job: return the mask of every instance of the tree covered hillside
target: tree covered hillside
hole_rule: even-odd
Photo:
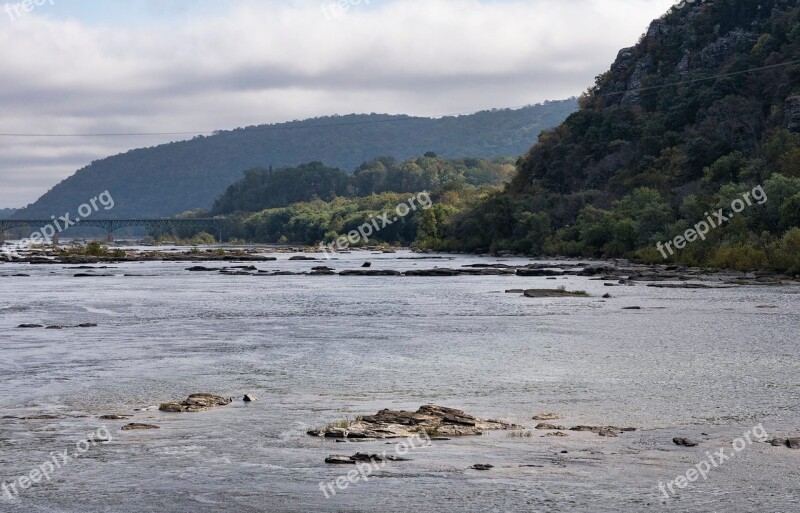
[[[608,257],[628,256],[663,262],[655,244],[680,236],[720,208],[729,213],[732,202],[759,187],[768,195],[764,203],[750,206],[702,239],[669,256],[670,261],[747,269],[770,267],[800,273],[800,100],[800,6],[784,0],[712,0],[675,8],[652,24],[636,46],[621,50],[616,61],[580,99],[580,109],[558,127],[541,135],[540,140],[518,163],[519,172],[506,191],[448,220],[445,236],[433,246],[448,249],[501,249],[538,254]]]
[[[526,150],[542,130],[554,127],[576,109],[578,103],[574,99],[531,106],[515,110],[493,110],[470,115],[436,119],[372,114],[327,117],[274,125],[256,126],[221,132],[211,136],[135,150],[94,162],[59,184],[16,216],[48,218],[52,215],[72,211],[92,196],[108,189],[117,203],[110,215],[117,217],[160,217],[198,208],[208,209],[225,189],[240,178],[243,170],[259,167],[285,167],[318,160],[336,168],[351,171],[364,162],[381,155],[404,159],[432,151],[447,157],[495,157],[518,156]]]
[[[419,237],[437,239],[440,235],[441,222],[454,213],[500,189],[515,173],[514,158],[503,158],[490,160],[473,158],[448,160],[430,152],[421,157],[399,162],[390,157],[381,157],[363,164],[351,175],[317,162],[281,169],[253,169],[246,172],[243,179],[230,186],[225,194],[218,199],[212,212],[198,211],[184,213],[182,217],[206,217],[210,215],[225,215],[224,230],[226,238],[271,243],[283,242],[312,245],[324,240],[331,241],[359,227],[370,219],[395,210],[398,205],[407,201],[411,195],[424,192],[436,198],[436,205],[416,211],[374,234],[373,242],[409,245]],[[187,228],[174,235],[184,239],[196,238],[199,228]],[[156,238],[169,234],[153,233]]]

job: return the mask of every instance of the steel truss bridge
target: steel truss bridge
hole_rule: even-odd
[[[131,227],[143,227],[147,229],[158,229],[162,231],[168,231],[183,227],[207,227],[212,228],[220,234],[220,239],[223,218],[198,218],[194,219],[81,219],[74,222],[70,227],[91,227],[106,230],[108,242],[113,242],[113,232],[122,228]],[[58,244],[59,236],[62,232],[64,227],[62,222],[58,219],[6,219],[0,221],[0,245],[5,241],[5,231],[23,228],[31,230],[30,233],[38,232],[42,234],[44,240],[51,240],[54,244]],[[55,231],[53,237],[47,237],[43,231],[45,227],[50,227],[49,231]]]

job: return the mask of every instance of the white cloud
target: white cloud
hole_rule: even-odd
[[[0,20],[0,79],[1,132],[62,133],[206,131],[338,113],[379,112],[437,115],[464,113],[486,108],[514,106],[577,95],[593,83],[593,77],[607,69],[621,47],[633,45],[650,22],[673,3],[669,0],[514,0],[490,2],[473,0],[394,0],[352,7],[344,16],[329,19],[321,10],[319,0],[299,1],[245,1],[234,3],[225,14],[182,15],[157,22],[128,26],[46,17],[46,5],[16,21]],[[166,142],[175,137],[144,138],[40,139],[0,138],[1,206],[18,206],[31,201],[90,161],[131,148]]]

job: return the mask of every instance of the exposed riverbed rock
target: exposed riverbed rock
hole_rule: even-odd
[[[466,436],[481,435],[484,431],[495,430],[511,430],[524,429],[520,426],[500,421],[480,419],[465,413],[461,410],[432,405],[424,405],[417,412],[382,410],[375,415],[367,416],[345,428],[333,427],[308,431],[309,435],[330,438],[368,438],[383,439],[412,437],[419,434],[435,436]]]
[[[571,431],[584,432],[592,432],[604,437],[616,437],[624,432],[631,432],[636,431],[636,428],[622,428],[614,426],[582,426],[584,425],[570,428]]]
[[[673,439],[673,443],[679,446],[686,447],[694,447],[698,445],[698,443],[693,440],[689,438],[681,437],[676,437],[674,438]]]
[[[542,421],[548,421],[559,420],[560,418],[559,414],[553,413],[540,413],[532,418],[533,420]]]
[[[473,470],[484,471],[488,471],[494,468],[494,466],[490,464],[476,464],[469,468]]]
[[[557,431],[566,430],[567,428],[563,426],[555,425],[548,423],[539,423],[535,428],[535,429],[540,430],[550,430]]]
[[[339,273],[340,276],[401,276],[401,272],[394,270],[378,270],[363,269],[359,270],[346,270]]]
[[[126,425],[121,428],[122,431],[145,430],[154,430],[161,428],[158,426],[148,424],[136,423],[132,423],[127,425]]]
[[[177,413],[190,413],[201,412],[216,407],[226,406],[232,403],[233,399],[205,393],[190,395],[187,399],[182,402],[176,402],[164,403],[160,405],[159,409],[164,412]]]
[[[524,296],[530,298],[551,298],[574,297],[589,297],[585,292],[575,292],[559,289],[529,289],[524,291]]]
[[[351,456],[335,455],[328,456],[325,460],[325,463],[329,464],[344,465],[356,464],[362,462],[379,462],[388,461],[399,462],[412,461],[408,458],[392,455],[384,455],[365,453],[357,453]]]

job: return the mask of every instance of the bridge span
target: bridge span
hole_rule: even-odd
[[[84,219],[76,220],[73,227],[92,227],[106,230],[108,242],[113,242],[113,232],[119,229],[127,227],[143,227],[147,229],[159,229],[164,231],[187,226],[201,227],[205,226],[211,228],[219,233],[221,240],[221,231],[223,218],[197,218],[195,219]],[[0,219],[0,244],[5,243],[5,232],[14,229],[25,228],[31,230],[30,235],[37,231],[43,234],[42,238],[58,245],[59,235],[64,231],[56,229],[61,226],[57,224],[58,220],[49,219],[45,220],[39,219]],[[44,231],[45,227],[50,227],[49,231],[55,232],[52,237],[46,237]]]

